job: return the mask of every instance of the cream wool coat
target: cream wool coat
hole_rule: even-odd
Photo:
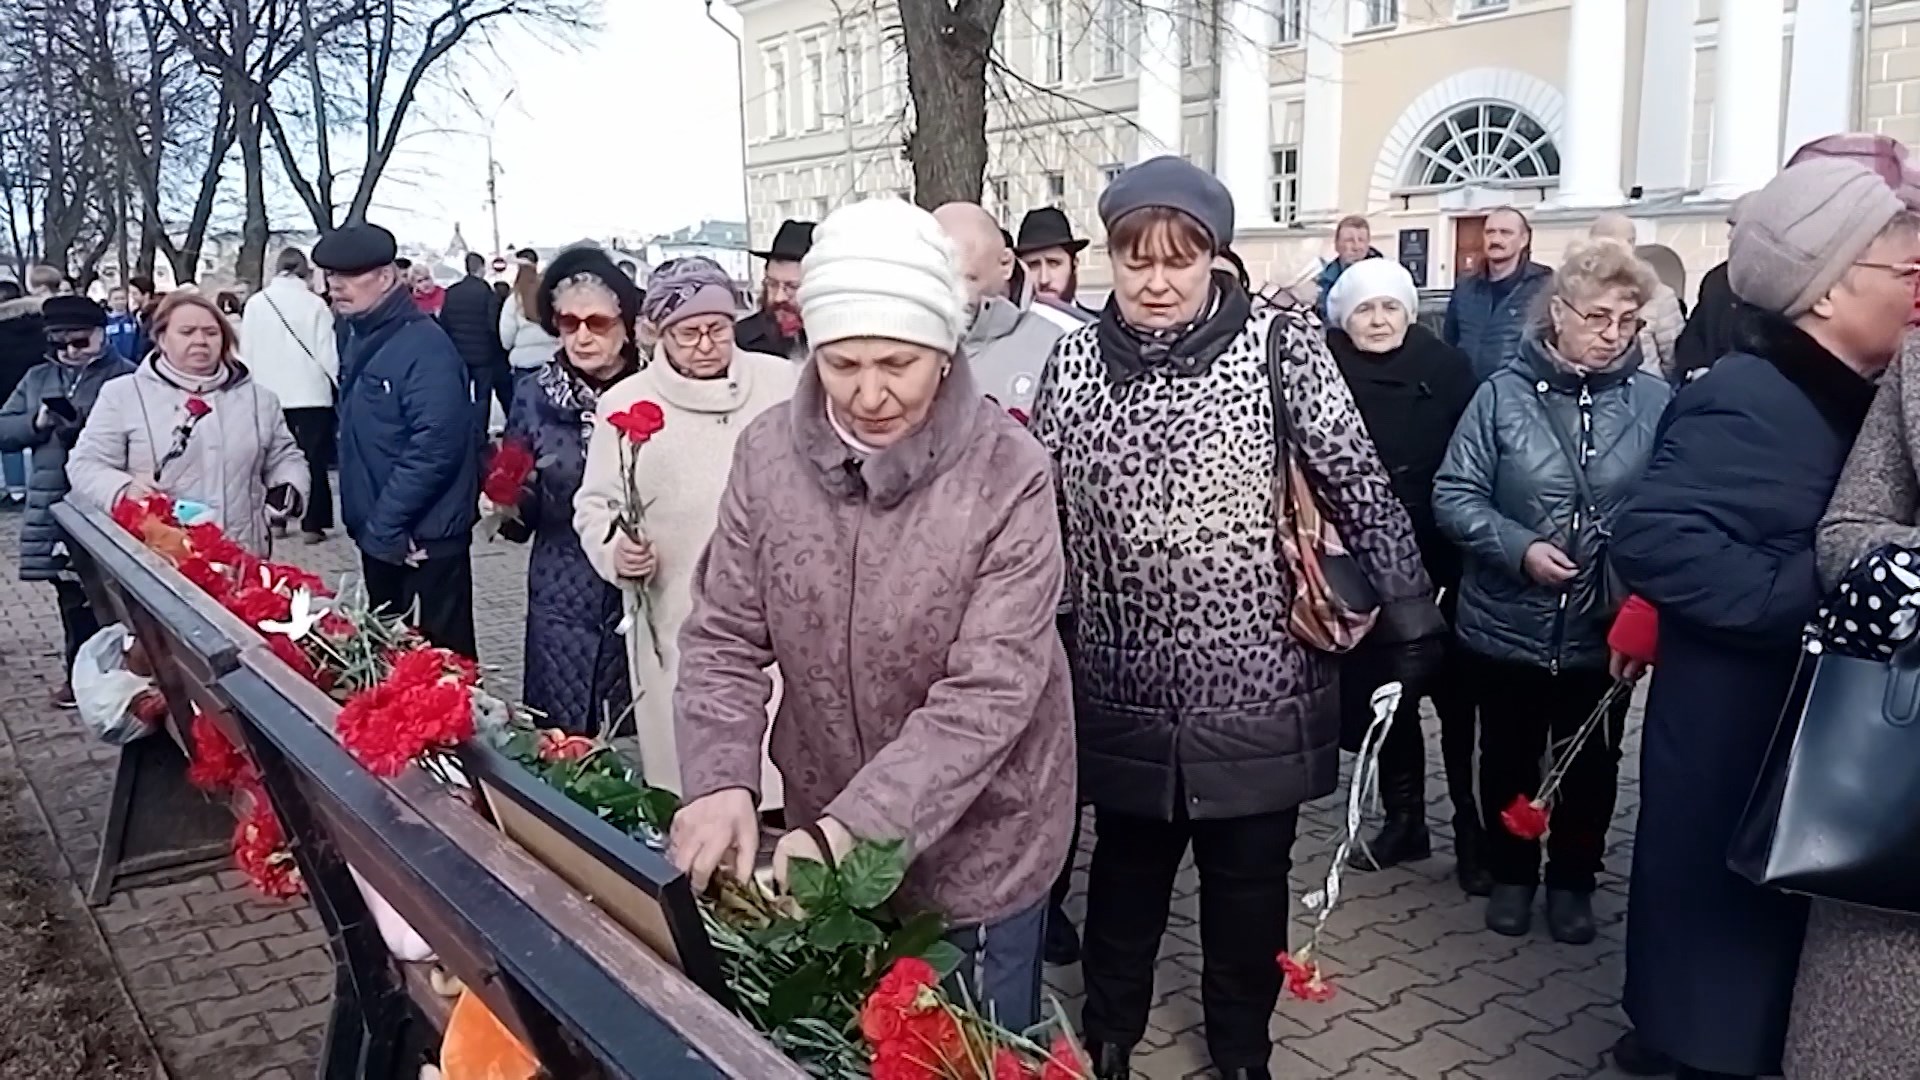
[[[628,613],[627,647],[643,773],[648,785],[681,792],[680,765],[674,737],[673,700],[681,627],[692,608],[692,584],[696,565],[714,531],[736,441],[751,420],[793,394],[800,366],[783,358],[736,350],[728,377],[699,381],[681,376],[663,357],[604,393],[597,410],[582,484],[576,493],[574,524],[590,562],[602,577],[626,590]],[[644,506],[644,532],[654,547],[659,565],[645,584],[660,660],[635,597],[636,582],[617,576],[610,533],[627,499],[620,467],[620,434],[604,420],[642,401],[658,403],[665,415],[664,428],[640,449],[637,464],[639,494]],[[762,805],[769,809],[783,806],[781,780],[762,752]],[[778,706],[778,678],[770,712]]]

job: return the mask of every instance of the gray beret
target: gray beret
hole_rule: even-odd
[[[364,273],[395,262],[397,254],[397,243],[392,233],[377,225],[362,223],[346,225],[322,237],[312,249],[311,261],[322,269],[338,273],[353,274]]]
[[[1877,174],[1855,161],[1842,158],[1809,159],[1787,168],[1742,202],[1730,241],[1728,268],[1730,286],[1737,297],[1763,310],[1792,319],[1804,314],[1860,259],[1876,237],[1905,207],[1898,196]]]
[[[1197,220],[1210,236],[1215,253],[1231,244],[1234,234],[1234,205],[1228,189],[1214,176],[1180,157],[1162,155],[1123,170],[1099,197],[1097,209],[1104,226],[1110,230],[1118,220],[1133,211],[1151,207],[1163,207],[1178,210]]]

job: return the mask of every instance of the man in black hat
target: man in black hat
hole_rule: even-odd
[[[1072,236],[1072,229],[1064,212],[1053,206],[1032,210],[1023,217],[1013,245],[1014,253],[1023,265],[1036,295],[1070,307],[1076,307],[1078,256],[1090,241]]]
[[[770,247],[765,250],[754,250],[749,253],[765,261],[758,311],[736,323],[735,340],[739,349],[800,360],[806,358],[808,350],[797,296],[801,277],[801,261],[811,248],[815,222],[788,220],[781,224]]]
[[[56,295],[45,298],[40,310],[45,359],[28,370],[0,409],[0,451],[30,451],[26,514],[21,530],[19,571],[21,580],[52,582],[64,631],[68,672],[81,645],[99,629],[83,589],[70,572],[52,507],[69,492],[66,459],[105,381],[133,372],[135,366],[116,352],[106,339],[107,311],[85,296]],[[75,707],[69,680],[63,680],[53,700],[61,708]]]
[[[312,261],[326,271],[332,305],[341,318],[339,401],[339,464],[342,519],[359,550],[369,599],[393,612],[415,611],[419,629],[431,643],[475,659],[470,541],[477,515],[480,432],[464,361],[440,325],[419,310],[395,266],[396,246],[393,235],[379,226],[355,223],[327,235],[313,247]]]

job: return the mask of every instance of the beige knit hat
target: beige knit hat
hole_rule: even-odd
[[[1838,157],[1807,160],[1783,170],[1744,203],[1730,240],[1729,281],[1735,296],[1757,307],[1790,318],[1801,316],[1826,295],[1866,250],[1883,228],[1904,209],[1901,200],[1877,174],[1855,161]]]
[[[895,198],[877,198],[845,205],[831,213],[815,230],[812,247],[802,262],[802,279],[798,296],[808,340],[816,346],[850,338],[883,338],[926,346],[950,354],[956,350],[966,325],[968,305],[955,246],[930,212]]]

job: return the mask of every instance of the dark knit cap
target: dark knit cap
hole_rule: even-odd
[[[79,295],[58,295],[46,298],[40,310],[44,328],[50,331],[101,328],[107,326],[108,318],[106,310],[98,303],[87,297]]]
[[[628,275],[621,271],[606,251],[596,245],[584,244],[569,248],[556,255],[544,271],[536,293],[536,304],[541,325],[550,334],[558,335],[553,306],[553,297],[558,287],[570,278],[587,275],[598,279],[616,298],[622,319],[631,332],[640,313],[642,293]]]
[[[1213,250],[1219,252],[1231,243],[1234,233],[1234,208],[1231,194],[1217,178],[1180,157],[1162,155],[1121,171],[1100,196],[1097,209],[1104,226],[1110,231],[1122,217],[1136,210],[1152,207],[1164,207],[1180,211],[1195,219],[1210,236]]]
[[[363,223],[344,226],[322,237],[312,249],[311,261],[324,270],[345,274],[365,273],[395,263],[397,255],[397,243],[392,233],[380,226]]]

